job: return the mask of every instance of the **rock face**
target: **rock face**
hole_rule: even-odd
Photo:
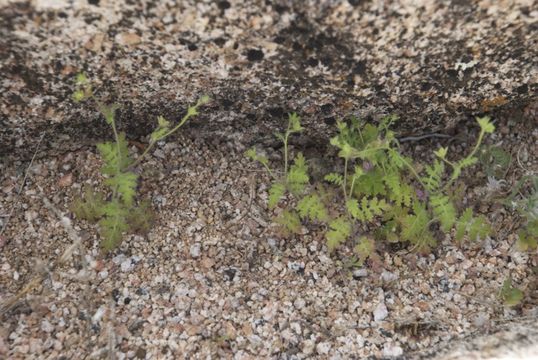
[[[491,113],[495,116],[507,111],[512,119],[536,119],[538,38],[537,13],[532,0],[514,2],[489,0],[473,1],[288,1],[187,1],[175,2],[91,0],[59,1],[37,0],[28,2],[0,0],[0,156],[12,154],[24,159],[43,132],[47,134],[42,150],[45,156],[52,147],[62,152],[108,135],[108,130],[92,106],[75,104],[70,99],[75,74],[82,70],[95,81],[100,99],[121,104],[121,125],[131,138],[137,138],[150,132],[159,113],[175,120],[200,94],[210,94],[214,100],[199,120],[188,126],[195,135],[236,141],[239,147],[255,143],[281,125],[287,111],[297,111],[303,117],[310,136],[326,136],[337,118],[353,114],[369,118],[391,113],[401,115],[400,129],[404,134],[455,129],[476,114]]]

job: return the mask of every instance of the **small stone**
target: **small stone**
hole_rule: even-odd
[[[473,322],[476,327],[483,327],[489,324],[489,315],[483,312],[479,312],[475,317],[473,321]]]
[[[474,294],[475,290],[475,286],[472,284],[465,284],[461,289],[461,291],[465,294],[469,296],[473,294]]]
[[[194,243],[196,244],[191,245],[190,250],[190,254],[192,258],[196,258],[200,257],[201,251],[201,245],[198,243]]]
[[[302,352],[306,355],[310,355],[314,352],[315,348],[315,344],[313,340],[308,339],[308,340],[303,341],[302,346]]]
[[[374,317],[374,321],[376,321],[376,322],[384,320],[388,315],[388,311],[386,306],[385,303],[382,302],[378,304],[373,313]]]
[[[119,44],[128,46],[131,45],[136,45],[140,43],[141,41],[141,37],[136,34],[127,32],[123,32],[123,33],[117,35],[115,39]]]
[[[398,357],[403,355],[403,349],[399,346],[392,344],[389,343],[384,345],[383,352],[383,356],[392,358],[393,357]]]
[[[303,309],[306,304],[305,300],[301,298],[297,298],[294,302],[294,306],[298,309]]]
[[[362,269],[358,269],[354,270],[352,274],[353,278],[357,280],[357,279],[365,277],[368,275],[367,269],[361,268]]]
[[[381,275],[382,280],[385,282],[390,282],[394,281],[398,279],[398,275],[394,273],[384,270]]]
[[[156,149],[153,154],[156,157],[161,159],[165,159],[166,157],[166,155],[163,150],[159,149]]]
[[[68,173],[60,178],[58,181],[58,185],[61,187],[69,187],[72,183],[73,177],[72,173]]]
[[[316,350],[318,353],[323,355],[328,354],[331,349],[331,344],[327,342],[321,342],[316,345]]]
[[[54,327],[52,326],[48,320],[43,320],[41,324],[41,330],[42,330],[47,333],[52,333],[54,331]]]
[[[128,258],[122,262],[120,267],[122,272],[130,272],[133,268],[134,266],[130,258]]]
[[[267,241],[268,245],[272,248],[276,248],[278,245],[278,243],[276,239],[274,238],[268,238]]]
[[[304,263],[294,262],[288,262],[287,265],[287,267],[291,270],[298,272],[303,271],[305,266]]]
[[[250,61],[260,61],[264,58],[264,54],[262,50],[256,49],[249,49],[247,53],[247,59]]]

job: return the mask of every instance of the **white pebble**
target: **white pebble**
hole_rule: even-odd
[[[322,355],[328,354],[331,348],[331,344],[327,342],[322,342],[317,344],[316,349],[319,354],[324,354]]]
[[[308,339],[308,340],[303,341],[302,346],[302,352],[306,355],[310,355],[314,352],[315,346],[315,344],[313,340]]]
[[[128,272],[132,270],[134,266],[130,258],[129,258],[125,260],[121,263],[121,271],[124,272]]]
[[[376,321],[376,322],[384,320],[388,315],[388,311],[386,306],[384,302],[378,304],[373,313],[374,317],[374,321]]]
[[[360,269],[358,269],[354,270],[352,274],[354,278],[366,277],[368,273],[366,269],[362,268]]]
[[[43,320],[41,324],[41,330],[42,330],[47,333],[50,333],[54,331],[54,327],[52,326],[48,320]]]
[[[398,357],[403,355],[403,349],[399,346],[392,344],[385,344],[384,348],[383,349],[383,356],[386,357]]]
[[[194,243],[190,248],[190,253],[191,257],[196,258],[197,258],[200,256],[201,252],[201,247],[199,243]]]
[[[305,305],[306,304],[305,300],[301,298],[297,298],[294,302],[294,306],[298,309],[302,309]]]
[[[394,273],[384,270],[381,275],[382,280],[386,282],[390,282],[394,281],[398,279],[398,275]]]

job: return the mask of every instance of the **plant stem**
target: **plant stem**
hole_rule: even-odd
[[[150,142],[142,154],[132,163],[127,167],[127,169],[131,169],[140,163],[140,162],[149,152],[157,142],[158,141],[163,139],[167,137],[177,131],[192,115],[189,111],[176,126],[163,135],[159,140]],[[193,107],[197,110],[198,104]]]
[[[118,174],[122,172],[121,165],[122,161],[122,157],[119,140],[119,136],[116,128],[115,121],[114,119],[111,124],[113,131],[116,144],[116,149],[118,158],[117,165],[117,172]],[[117,184],[113,189],[112,199],[116,199],[117,196],[118,186]]]
[[[290,126],[288,123],[288,128],[286,131],[284,139],[284,165],[285,163],[284,170],[284,176],[287,176],[288,172],[288,138],[290,134],[289,127]]]
[[[474,155],[478,150],[482,142],[485,132],[484,130],[480,130],[479,136],[475,145],[473,149],[470,154],[467,155],[461,162],[467,161],[468,160],[474,156]],[[443,191],[447,190],[450,186],[456,179],[450,179],[443,187]],[[453,165],[449,162],[453,167],[453,168],[460,167],[459,171],[461,171],[461,167],[457,164]]]
[[[421,185],[424,189],[426,187],[424,183],[421,181],[420,177],[412,165],[402,156],[400,156],[401,160],[406,166],[410,171],[416,179]],[[386,147],[387,150],[391,151],[395,151],[395,150],[389,147]]]
[[[344,168],[344,173],[343,188],[344,196],[346,203],[348,199],[347,190],[347,182],[348,164],[348,159],[349,158],[345,157]]]

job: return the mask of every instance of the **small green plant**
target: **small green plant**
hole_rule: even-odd
[[[508,197],[504,202],[505,205],[510,208],[517,211],[523,220],[522,224],[518,232],[518,240],[517,245],[522,251],[535,250],[538,246],[538,175],[526,175],[519,180]],[[532,184],[526,195],[521,193],[522,188],[528,181]]]
[[[366,124],[355,118],[347,122],[338,122],[338,134],[329,141],[338,151],[338,155],[343,161],[343,171],[328,173],[324,180],[340,189],[340,195],[335,199],[327,199],[327,192],[315,191],[309,185],[308,167],[301,153],[297,155],[293,166],[288,169],[289,154],[288,141],[290,135],[303,130],[298,116],[294,113],[289,116],[287,132],[277,135],[284,143],[284,171],[282,176],[277,176],[276,171],[270,168],[267,159],[252,148],[247,151],[246,156],[261,163],[273,178],[273,183],[269,191],[269,207],[273,209],[288,192],[295,200],[295,205],[282,212],[275,222],[284,226],[288,232],[297,233],[301,226],[301,221],[307,220],[325,223],[328,229],[325,234],[328,248],[331,252],[349,239],[353,240],[355,253],[361,263],[375,250],[374,238],[387,240],[391,242],[411,242],[416,249],[427,250],[437,243],[432,228],[436,223],[444,233],[454,229],[456,239],[461,241],[466,234],[470,238],[485,237],[491,230],[484,216],[473,216],[472,209],[468,208],[460,213],[451,195],[454,182],[459,178],[463,170],[477,162],[476,154],[486,134],[495,131],[488,117],[477,119],[480,131],[475,147],[466,157],[458,161],[449,161],[447,148],[441,148],[434,152],[436,158],[432,164],[422,167],[414,164],[413,160],[401,154],[398,142],[390,126],[398,119],[394,116],[385,117],[377,126]],[[366,235],[371,228],[375,229],[373,237]]]
[[[502,286],[499,292],[499,297],[503,302],[505,306],[510,307],[515,306],[520,304],[524,297],[523,291],[517,288],[512,285],[512,279],[508,276],[504,281]]]
[[[208,97],[204,96],[193,106],[189,107],[186,114],[179,123],[172,127],[171,123],[160,115],[157,120],[157,128],[151,133],[150,141],[145,150],[136,160],[130,156],[125,133],[118,132],[114,114],[118,108],[117,104],[107,105],[101,104],[95,99],[90,82],[84,74],[79,74],[76,78],[77,89],[73,95],[73,99],[77,102],[92,98],[97,102],[99,110],[112,130],[114,140],[98,144],[97,148],[104,162],[101,171],[105,178],[104,184],[109,188],[108,194],[96,193],[92,189],[86,188],[84,198],[77,199],[72,206],[72,210],[77,217],[98,223],[102,240],[101,244],[104,251],[108,252],[120,244],[124,232],[147,232],[150,228],[153,217],[149,201],[137,201],[137,189],[138,175],[131,170],[144,158],[157,142],[164,139],[178,130],[191,117],[198,115],[198,108],[209,101]]]
[[[487,145],[481,147],[479,151],[479,157],[478,155],[479,162],[482,166],[487,176],[497,179],[504,179],[512,163],[512,158],[511,154],[507,152],[499,146]]]
[[[258,154],[255,148],[248,149],[245,155],[249,158],[262,164],[273,179],[269,192],[268,206],[271,210],[277,205],[287,192],[299,197],[303,194],[309,181],[308,166],[302,153],[299,152],[294,159],[294,163],[290,166],[289,141],[290,136],[303,131],[299,116],[295,113],[289,114],[288,127],[284,133],[277,133],[276,135],[283,143],[284,172],[281,174],[277,171],[270,168],[268,158],[262,154]],[[289,232],[296,233],[300,232],[301,222],[298,212],[285,210],[275,221],[283,226],[283,228]],[[306,202],[310,201],[306,197],[300,205],[300,209],[305,208],[299,212],[305,216],[305,211],[312,215],[316,212],[315,205],[307,208]],[[322,213],[316,213],[317,216],[322,216]]]

